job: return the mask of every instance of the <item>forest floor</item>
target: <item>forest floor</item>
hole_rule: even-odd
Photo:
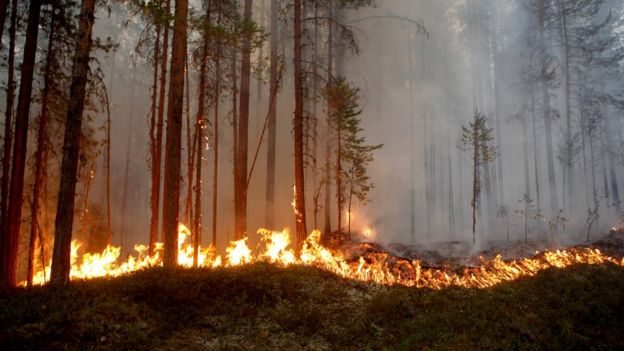
[[[119,278],[72,282],[67,288],[41,287],[0,293],[0,349],[71,349],[132,350],[136,349],[189,350],[397,350],[553,349],[614,350],[624,348],[624,269],[614,265],[587,266],[583,265],[543,271],[537,275],[482,290],[453,288],[438,291],[412,288],[379,286],[343,279],[324,271],[308,267],[279,268],[260,263],[245,267],[209,270],[167,270],[159,267]]]

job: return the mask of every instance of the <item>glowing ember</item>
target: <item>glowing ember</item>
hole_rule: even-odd
[[[321,232],[313,231],[303,245],[298,258],[290,246],[290,235],[287,230],[274,232],[263,229],[258,232],[261,240],[256,254],[248,247],[248,238],[232,242],[226,250],[225,260],[220,256],[215,256],[213,248],[199,248],[198,257],[198,266],[206,268],[238,266],[262,261],[282,266],[297,265],[314,266],[334,273],[342,277],[380,284],[399,284],[412,287],[439,289],[452,286],[472,288],[484,288],[493,286],[503,282],[534,275],[542,270],[553,267],[561,268],[576,264],[599,264],[610,263],[624,267],[624,259],[619,260],[603,254],[597,249],[585,248],[544,252],[533,258],[505,261],[499,256],[489,260],[480,257],[480,266],[475,268],[465,268],[461,273],[444,269],[423,268],[418,260],[407,262],[398,268],[387,265],[387,254],[380,254],[372,263],[361,257],[358,261],[348,262],[341,253],[332,251],[320,244]],[[88,279],[100,277],[114,277],[161,264],[163,244],[157,243],[154,255],[149,256],[145,245],[135,245],[136,256],[131,255],[124,261],[119,260],[121,248],[109,246],[101,253],[93,254],[85,253],[79,258],[78,252],[81,244],[72,241],[70,279]],[[190,238],[190,231],[185,225],[179,225],[179,246],[178,263],[182,266],[190,268],[193,264],[193,249]],[[42,285],[49,279],[50,265],[35,273],[34,284]]]

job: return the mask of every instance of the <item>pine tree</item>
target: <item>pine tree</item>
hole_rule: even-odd
[[[496,148],[490,145],[493,140],[492,133],[493,128],[488,128],[486,117],[477,109],[474,114],[473,119],[468,126],[462,126],[462,134],[461,143],[463,150],[471,153],[473,173],[471,206],[472,210],[472,225],[473,243],[476,243],[476,219],[481,189],[481,180],[480,169],[495,159],[496,155]]]
[[[354,198],[363,204],[369,202],[368,193],[373,187],[367,172],[367,165],[373,161],[373,152],[383,145],[367,145],[366,140],[361,134],[363,130],[360,125],[359,90],[348,83],[341,77],[326,87],[324,93],[330,105],[332,111],[330,118],[334,142],[337,148],[335,171],[337,195],[338,219],[339,228],[341,228],[342,220],[342,212],[346,203],[349,214],[351,212]],[[350,232],[351,216],[347,218],[347,234],[350,240]]]

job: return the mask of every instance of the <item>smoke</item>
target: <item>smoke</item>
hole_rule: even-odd
[[[343,74],[361,90],[362,119],[368,144],[385,144],[376,154],[369,171],[375,187],[371,195],[372,203],[354,209],[354,231],[372,230],[375,240],[383,242],[424,243],[449,240],[468,241],[472,239],[470,206],[472,174],[470,155],[459,149],[461,126],[467,124],[476,108],[486,113],[500,155],[490,167],[490,193],[482,192],[477,227],[479,243],[506,240],[506,220],[510,223],[511,239],[518,240],[523,237],[522,219],[516,212],[525,191],[524,152],[530,152],[530,197],[536,200],[536,189],[533,150],[538,149],[538,174],[544,218],[531,221],[530,239],[545,239],[548,235],[547,220],[555,215],[547,211],[548,187],[544,146],[543,122],[537,117],[537,140],[525,146],[520,116],[528,120],[522,88],[522,44],[533,21],[522,4],[511,0],[501,0],[497,2],[448,0],[424,1],[380,1],[376,7],[345,13],[349,20],[369,18],[351,25],[359,39],[361,55],[347,57]],[[142,26],[136,19],[125,26],[114,16],[98,18],[95,34],[101,37],[112,36],[120,45],[116,52],[98,58],[107,78],[113,116],[112,152],[113,206],[113,244],[120,244],[123,226],[124,245],[147,241],[149,224],[149,192],[148,117],[150,105],[151,64],[133,51]],[[295,228],[291,204],[294,173],[291,127],[294,96],[291,79],[292,73],[288,66],[278,100],[276,229]],[[221,102],[221,141],[218,221],[219,249],[233,237],[232,135],[229,98]],[[577,239],[584,234],[587,211],[587,186],[581,163],[575,162],[574,198],[569,199],[565,215],[571,221],[560,237]],[[262,144],[249,188],[248,227],[251,233],[264,226],[265,210],[266,145]],[[268,108],[268,83],[262,82],[258,90],[255,81],[252,85],[250,133],[250,159],[255,154]],[[213,148],[204,154],[203,240],[206,244],[211,236],[212,161]],[[614,225],[618,219],[614,210],[605,206],[595,232]],[[191,66],[190,118],[195,119],[197,74]],[[564,120],[554,121],[554,144],[557,149],[563,138]],[[102,197],[103,167],[98,166],[93,195]],[[562,109],[561,87],[552,89],[552,108]],[[129,160],[126,206],[122,206],[127,155]],[[428,31],[428,36],[418,32],[416,25],[404,18],[422,22]],[[556,163],[558,193],[561,198],[562,167]],[[181,208],[186,200],[187,180],[183,178]],[[500,205],[507,207],[507,218],[496,216]],[[123,18],[125,11],[113,4],[113,13]],[[622,180],[622,167],[618,162],[615,182]],[[313,213],[308,205],[308,228],[313,227]],[[289,56],[290,38],[286,34],[284,47]],[[325,120],[323,109],[319,107],[321,124]],[[186,135],[184,131],[183,154],[186,155]],[[308,202],[313,196],[313,190],[308,188]],[[597,177],[603,177],[603,171],[597,167]],[[323,228],[322,209],[318,226]]]

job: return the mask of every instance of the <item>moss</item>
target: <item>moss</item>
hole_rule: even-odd
[[[261,350],[280,349],[411,350],[416,349],[449,350],[495,349],[506,350],[580,349],[599,350],[624,349],[624,269],[610,265],[573,267],[547,270],[536,276],[482,290],[454,288],[438,291],[369,285],[342,279],[323,271],[307,267],[278,268],[263,263],[245,267],[213,270],[179,270],[151,269],[120,278],[75,282],[64,288],[41,287],[0,293],[0,349],[196,349]]]

